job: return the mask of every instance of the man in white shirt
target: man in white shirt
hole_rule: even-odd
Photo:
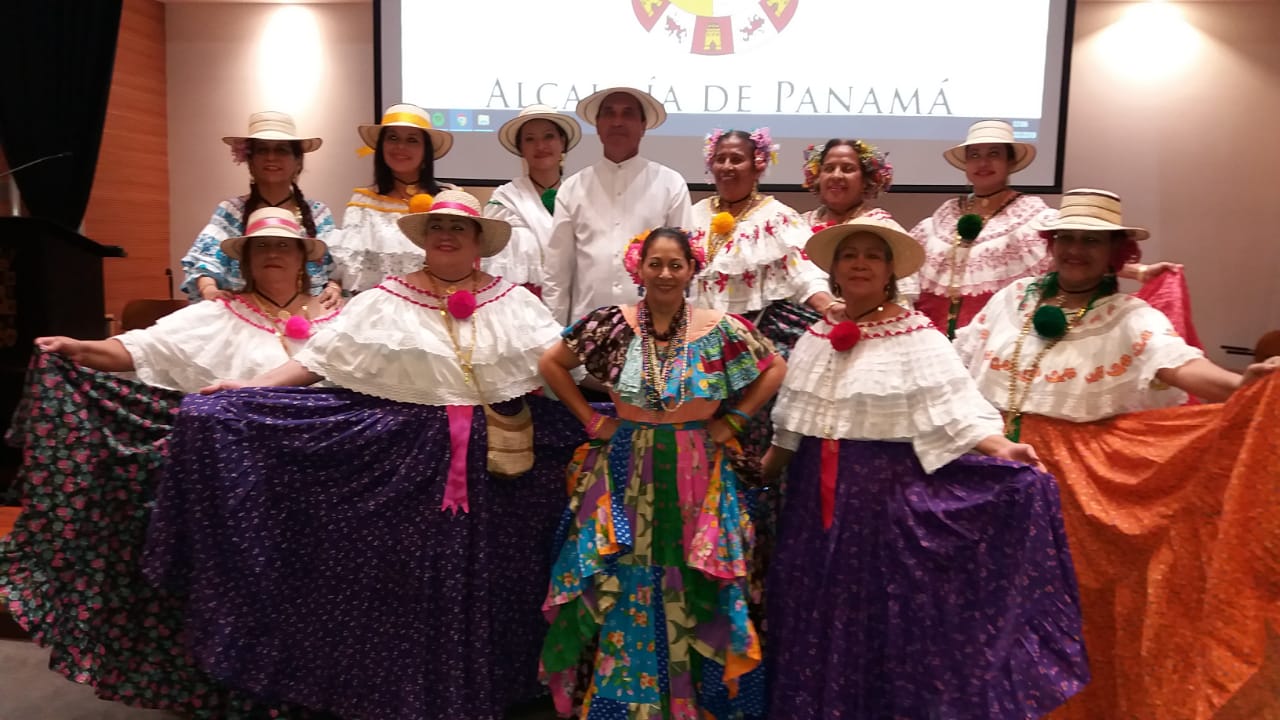
[[[553,226],[544,257],[545,279],[542,297],[556,319],[567,325],[600,306],[636,302],[639,292],[623,266],[623,253],[628,240],[640,232],[663,226],[688,227],[691,222],[691,204],[686,182],[678,172],[638,155],[639,146],[646,129],[657,128],[666,118],[665,108],[653,97],[636,89],[619,87],[602,90],[580,101],[576,111],[579,117],[596,128],[603,147],[603,159],[564,180],[556,196]]]

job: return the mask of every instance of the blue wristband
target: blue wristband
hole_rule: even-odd
[[[748,423],[752,421],[752,417],[744,412],[736,408],[731,408],[726,411],[730,414],[735,415],[741,418]]]

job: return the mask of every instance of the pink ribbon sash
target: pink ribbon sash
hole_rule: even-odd
[[[446,409],[449,425],[451,456],[441,510],[447,511],[452,510],[455,516],[460,508],[463,513],[469,512],[467,492],[467,458],[474,407],[449,405]]]

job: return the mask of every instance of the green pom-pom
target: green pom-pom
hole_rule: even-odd
[[[1061,308],[1050,305],[1038,307],[1033,316],[1033,326],[1038,335],[1047,339],[1057,339],[1063,337],[1067,331],[1067,316]]]
[[[557,193],[557,188],[548,188],[541,193],[540,198],[544,206],[548,212],[554,214],[555,200]]]
[[[957,223],[957,233],[962,240],[968,241],[972,241],[976,239],[982,230],[984,223],[980,215],[971,213],[960,217]]]

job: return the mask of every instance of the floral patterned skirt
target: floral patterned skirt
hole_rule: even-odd
[[[747,559],[752,543],[752,527],[743,504],[738,479],[724,452],[710,441],[702,424],[654,425],[624,422],[608,443],[581,447],[569,472],[576,486],[560,532],[563,540],[555,560],[545,608],[552,625],[543,647],[542,664],[562,713],[568,713],[580,653],[595,640],[598,644],[580,717],[591,719],[726,718],[764,717],[760,645],[747,612]]]
[[[196,665],[183,638],[183,598],[149,584],[139,567],[151,514],[151,500],[167,455],[169,434],[183,395],[76,366],[59,355],[36,353],[28,374],[26,392],[7,439],[23,453],[15,487],[24,507],[11,534],[0,539],[0,595],[8,596],[7,610],[38,644],[50,650],[50,668],[71,680],[92,686],[99,697],[137,706],[175,710],[197,718],[315,717],[304,710],[259,701],[217,682]]]

